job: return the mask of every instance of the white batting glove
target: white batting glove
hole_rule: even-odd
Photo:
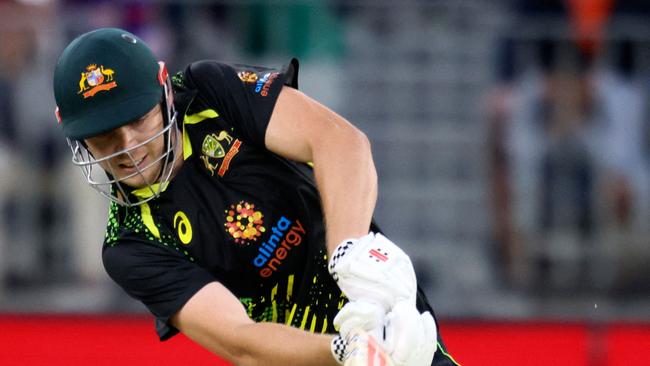
[[[337,314],[333,321],[336,330],[345,338],[349,336],[351,332],[357,329],[362,329],[370,334],[378,340],[383,340],[384,336],[383,330],[385,321],[386,314],[382,308],[376,304],[363,301],[348,301]]]
[[[430,366],[437,348],[437,328],[434,320],[432,316],[429,312],[420,313],[414,306],[407,302],[399,302],[394,306],[392,311],[387,314],[385,322],[385,338],[383,344],[396,366]]]
[[[334,325],[339,331],[341,340],[348,339],[361,330],[365,332],[379,342],[395,366],[430,366],[437,348],[437,328],[433,318],[429,312],[420,314],[416,307],[405,301],[398,302],[386,316],[378,305],[361,301],[350,301],[340,310],[334,320]]]
[[[406,301],[411,304],[415,305],[417,288],[415,272],[410,259],[398,246],[381,234],[371,233],[358,239],[348,239],[338,245],[330,259],[328,269],[342,291],[351,300],[361,300],[379,305],[386,313],[399,301]]]

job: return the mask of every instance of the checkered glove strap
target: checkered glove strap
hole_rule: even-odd
[[[394,366],[393,362],[380,344],[376,340],[376,339],[361,329],[356,329],[345,337],[340,335],[335,337],[331,344],[331,350],[334,357],[338,363],[344,366]]]
[[[331,351],[334,358],[339,364],[343,365],[345,358],[346,354],[347,342],[340,336],[342,335],[338,335],[331,341]]]
[[[337,246],[329,262],[328,269],[342,291],[351,300],[361,300],[379,305],[387,313],[397,301],[407,301],[415,306],[417,286],[414,269],[409,257],[396,245],[381,234],[371,233],[358,239],[347,239]]]

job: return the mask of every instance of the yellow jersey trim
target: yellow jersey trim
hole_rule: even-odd
[[[169,182],[165,182],[161,189],[160,183],[156,183],[149,186],[137,189],[131,192],[134,195],[139,198],[144,199],[149,198],[158,193],[162,193],[167,189]]]
[[[199,123],[207,119],[211,118],[215,118],[219,116],[219,115],[215,110],[211,109],[207,109],[202,111],[195,114],[189,115],[185,115],[183,121],[183,157],[186,161],[193,153],[189,137],[189,135],[187,134],[185,126]]]
[[[141,211],[141,215],[143,222],[149,231],[158,239],[160,239],[160,233],[153,220],[153,219],[149,205],[146,203],[144,203],[140,205]]]

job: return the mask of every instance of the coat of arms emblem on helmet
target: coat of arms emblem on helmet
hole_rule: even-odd
[[[79,89],[78,94],[83,94],[84,99],[92,97],[100,91],[106,91],[118,86],[114,78],[114,70],[106,68],[102,65],[98,66],[95,64],[91,64],[86,67],[85,71],[81,72],[81,78],[79,82]]]

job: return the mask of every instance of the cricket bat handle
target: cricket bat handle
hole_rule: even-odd
[[[394,366],[394,364],[390,357],[376,339],[361,329],[352,331],[348,346],[350,349],[348,356],[344,363],[344,366]]]

